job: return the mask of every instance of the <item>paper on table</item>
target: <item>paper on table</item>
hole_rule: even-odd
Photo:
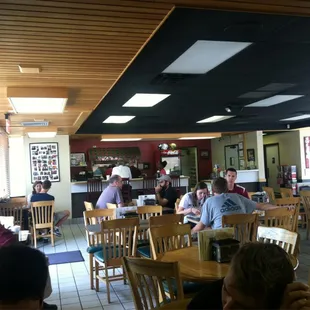
[[[215,229],[211,229],[205,230],[198,232],[198,240],[199,256],[199,260],[207,261],[211,260],[211,239],[216,240],[220,240],[228,238],[234,238],[234,228],[232,227],[226,227],[228,228]]]

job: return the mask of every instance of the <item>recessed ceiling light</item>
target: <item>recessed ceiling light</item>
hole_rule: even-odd
[[[9,100],[13,108],[15,113],[26,114],[37,114],[58,113],[63,113],[67,100],[67,98],[42,98],[14,97],[10,97]]]
[[[105,120],[104,119],[103,123],[114,123],[118,124],[122,123],[126,123],[133,119],[134,118],[136,117],[134,116],[110,116]]]
[[[222,63],[235,55],[240,52],[247,47],[252,44],[248,42],[208,41],[198,40],[187,50],[164,70],[163,73],[195,74],[204,74],[213,69]]]
[[[233,115],[229,115],[225,116],[221,115],[216,115],[199,121],[196,123],[212,123],[221,121],[231,118],[236,117]]]
[[[161,101],[165,99],[171,95],[169,94],[161,94],[141,93],[137,93],[129,100],[122,106],[125,107],[152,107],[159,103]]]
[[[267,107],[279,104],[283,102],[284,102],[296,99],[305,96],[303,95],[277,95],[270,97],[253,103],[245,106],[246,107]]]
[[[279,120],[282,121],[295,121],[299,120],[306,119],[310,118],[310,114],[306,114],[302,115],[289,118]]]
[[[178,139],[181,140],[197,140],[208,139],[212,139],[216,137],[182,137]]]
[[[22,65],[18,65],[19,69],[20,72],[22,73],[31,74],[35,74],[40,73],[41,69],[40,67],[36,66]]]
[[[103,139],[100,140],[103,141],[107,141],[105,142],[111,141],[109,142],[115,141],[113,142],[122,141],[138,141],[143,139],[141,138],[127,138],[121,139],[123,138],[118,138],[112,139],[114,138],[108,139],[103,138]]]
[[[27,133],[29,138],[52,138],[56,136],[57,134],[57,132],[29,132]]]

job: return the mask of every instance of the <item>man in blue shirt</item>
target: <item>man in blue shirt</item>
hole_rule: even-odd
[[[54,201],[55,199],[53,195],[48,194],[49,189],[50,191],[51,186],[51,182],[48,180],[44,180],[42,185],[42,189],[40,193],[34,194],[31,198],[31,202],[48,201]],[[59,228],[67,219],[70,215],[70,211],[66,210],[58,212],[55,212],[54,217],[54,234],[59,237],[61,237],[62,236],[59,230]]]
[[[222,228],[222,219],[223,215],[240,214],[251,214],[255,209],[262,210],[269,210],[278,208],[279,207],[269,204],[259,204],[238,194],[232,193],[228,193],[228,187],[227,180],[223,178],[218,178],[214,180],[212,187],[213,187],[214,196],[207,199],[202,208],[202,213],[200,221],[192,230],[193,233],[203,230],[207,227],[211,227],[213,229],[217,229]]]

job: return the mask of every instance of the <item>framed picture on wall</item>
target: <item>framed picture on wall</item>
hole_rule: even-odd
[[[205,159],[209,159],[209,150],[201,150],[200,153],[200,157]]]
[[[86,165],[85,154],[86,153],[71,153],[70,156],[70,163],[72,167],[79,166],[84,166]]]
[[[239,150],[239,157],[244,157],[244,151],[243,150]]]
[[[253,149],[247,149],[247,161],[255,161],[255,150]]]
[[[59,154],[58,143],[29,143],[30,153],[30,158],[31,178],[31,182],[49,180],[52,182],[60,182],[59,158]]]
[[[243,142],[239,142],[238,145],[239,150],[243,150]]]

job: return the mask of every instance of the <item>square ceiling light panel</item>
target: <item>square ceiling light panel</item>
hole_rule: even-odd
[[[52,138],[56,136],[57,134],[57,132],[29,132],[27,133],[29,138]]]
[[[305,95],[277,95],[270,97],[253,103],[245,106],[246,107],[268,107],[282,103],[288,101],[292,100],[297,99],[304,96]]]
[[[163,73],[177,74],[204,74],[208,72],[221,64],[227,60],[240,52],[252,44],[248,42],[241,42],[219,41],[210,41],[198,40],[187,50],[164,70]]]
[[[43,98],[13,97],[9,97],[9,101],[15,113],[26,114],[40,114],[59,113],[63,113],[66,105],[67,98]]]
[[[163,100],[170,96],[170,94],[161,94],[143,93],[137,93],[129,100],[122,106],[125,107],[152,107],[154,106]]]
[[[134,118],[136,117],[134,116],[109,116],[105,121],[104,119],[103,123],[112,123],[119,124],[126,123],[133,119]]]
[[[220,115],[216,115],[199,121],[196,122],[199,123],[213,123],[221,121],[235,117],[234,115],[225,115],[227,116]]]
[[[305,114],[297,116],[284,119],[279,120],[281,121],[296,121],[305,119],[309,119],[310,118],[310,114]]]

